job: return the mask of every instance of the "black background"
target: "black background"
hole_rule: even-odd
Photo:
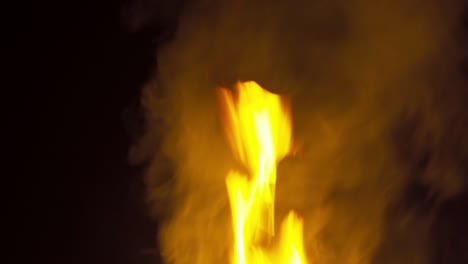
[[[177,16],[172,14],[154,22],[151,26],[132,32],[125,23],[125,7],[129,2],[118,1],[55,1],[37,3],[29,8],[18,6],[12,13],[18,14],[13,33],[19,41],[14,48],[16,57],[12,62],[18,73],[13,77],[17,88],[11,98],[12,126],[20,144],[14,147],[12,153],[18,158],[19,164],[15,164],[14,170],[18,173],[14,180],[18,188],[13,205],[17,217],[14,221],[15,263],[158,263],[156,239],[157,223],[151,219],[145,204],[143,178],[140,168],[128,165],[128,151],[135,133],[127,128],[138,126],[140,116],[138,112],[141,89],[155,67],[157,46],[168,38],[175,28]]]

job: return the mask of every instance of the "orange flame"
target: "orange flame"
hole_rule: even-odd
[[[291,122],[288,109],[281,102],[280,96],[266,91],[256,83],[252,82],[237,83],[236,88],[237,98],[227,89],[220,89],[221,101],[226,111],[225,124],[228,140],[235,155],[243,164],[247,168],[248,176],[238,171],[230,171],[226,179],[227,188],[230,201],[234,236],[234,248],[231,260],[232,264],[263,264],[272,263],[295,264],[306,264],[307,262],[304,254],[302,232],[303,226],[302,219],[291,211],[282,224],[280,240],[273,246],[274,236],[274,206],[276,175],[276,164],[291,151],[292,141],[292,133]]]

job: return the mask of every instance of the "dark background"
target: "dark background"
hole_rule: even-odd
[[[141,116],[138,111],[141,90],[155,66],[157,46],[168,39],[175,28],[177,16],[171,13],[155,21],[149,26],[133,31],[125,24],[125,6],[130,3],[123,1],[55,1],[36,3],[31,9],[19,8],[24,13],[18,15],[19,21],[13,32],[20,41],[14,50],[22,57],[14,60],[19,73],[14,79],[21,88],[15,91],[12,110],[14,114],[13,121],[24,148],[14,148],[20,162],[14,169],[22,171],[15,180],[19,189],[15,198],[15,213],[20,217],[14,222],[15,263],[157,263],[156,238],[157,223],[151,219],[145,204],[143,178],[140,167],[129,166],[128,152]]]
[[[12,100],[17,106],[9,109],[14,113],[14,126],[22,128],[18,134],[26,147],[11,153],[19,156],[20,163],[16,168],[23,176],[18,178],[19,190],[15,205],[19,218],[15,223],[16,261],[32,263],[114,263],[159,263],[156,241],[157,222],[150,218],[144,204],[144,189],[141,168],[130,166],[127,160],[129,146],[138,130],[140,114],[138,108],[141,87],[154,69],[156,60],[156,48],[170,39],[177,26],[177,17],[183,6],[182,1],[174,1],[175,5],[162,11],[146,26],[133,31],[124,22],[124,9],[128,2],[121,1],[69,1],[38,3],[31,10],[22,13],[28,27],[13,31],[19,37],[18,54],[25,59],[18,60],[11,66],[18,67],[20,74],[15,76],[16,84],[28,88],[19,90]],[[443,242],[437,248],[440,263],[463,263],[452,249],[468,252],[466,239],[468,199],[466,193],[444,205],[436,224],[443,223],[434,236]],[[468,15],[464,22],[468,32]]]

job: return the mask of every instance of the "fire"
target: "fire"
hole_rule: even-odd
[[[304,252],[302,234],[303,224],[301,218],[291,211],[281,225],[281,231],[279,239],[275,238],[274,221],[274,206],[277,163],[290,152],[292,145],[292,130],[289,110],[282,102],[280,96],[266,91],[255,82],[237,83],[235,96],[228,89],[220,89],[220,95],[222,104],[225,111],[225,126],[227,137],[235,156],[247,168],[246,173],[233,170],[228,173],[226,182],[231,208],[234,239],[231,263],[236,264],[263,264],[272,263],[295,264],[303,264],[307,263]]]

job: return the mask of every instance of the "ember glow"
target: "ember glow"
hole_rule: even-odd
[[[228,174],[226,180],[232,215],[233,240],[231,263],[236,264],[265,264],[269,263],[302,264],[307,263],[303,246],[303,224],[301,218],[291,210],[281,226],[281,232],[278,238],[275,237],[274,218],[274,206],[277,163],[290,152],[292,145],[292,130],[289,109],[282,102],[280,96],[267,91],[254,82],[237,82],[235,94],[224,88],[220,90],[221,103],[225,112],[225,128],[227,137],[235,157],[239,160],[246,169],[246,173],[232,170]]]

